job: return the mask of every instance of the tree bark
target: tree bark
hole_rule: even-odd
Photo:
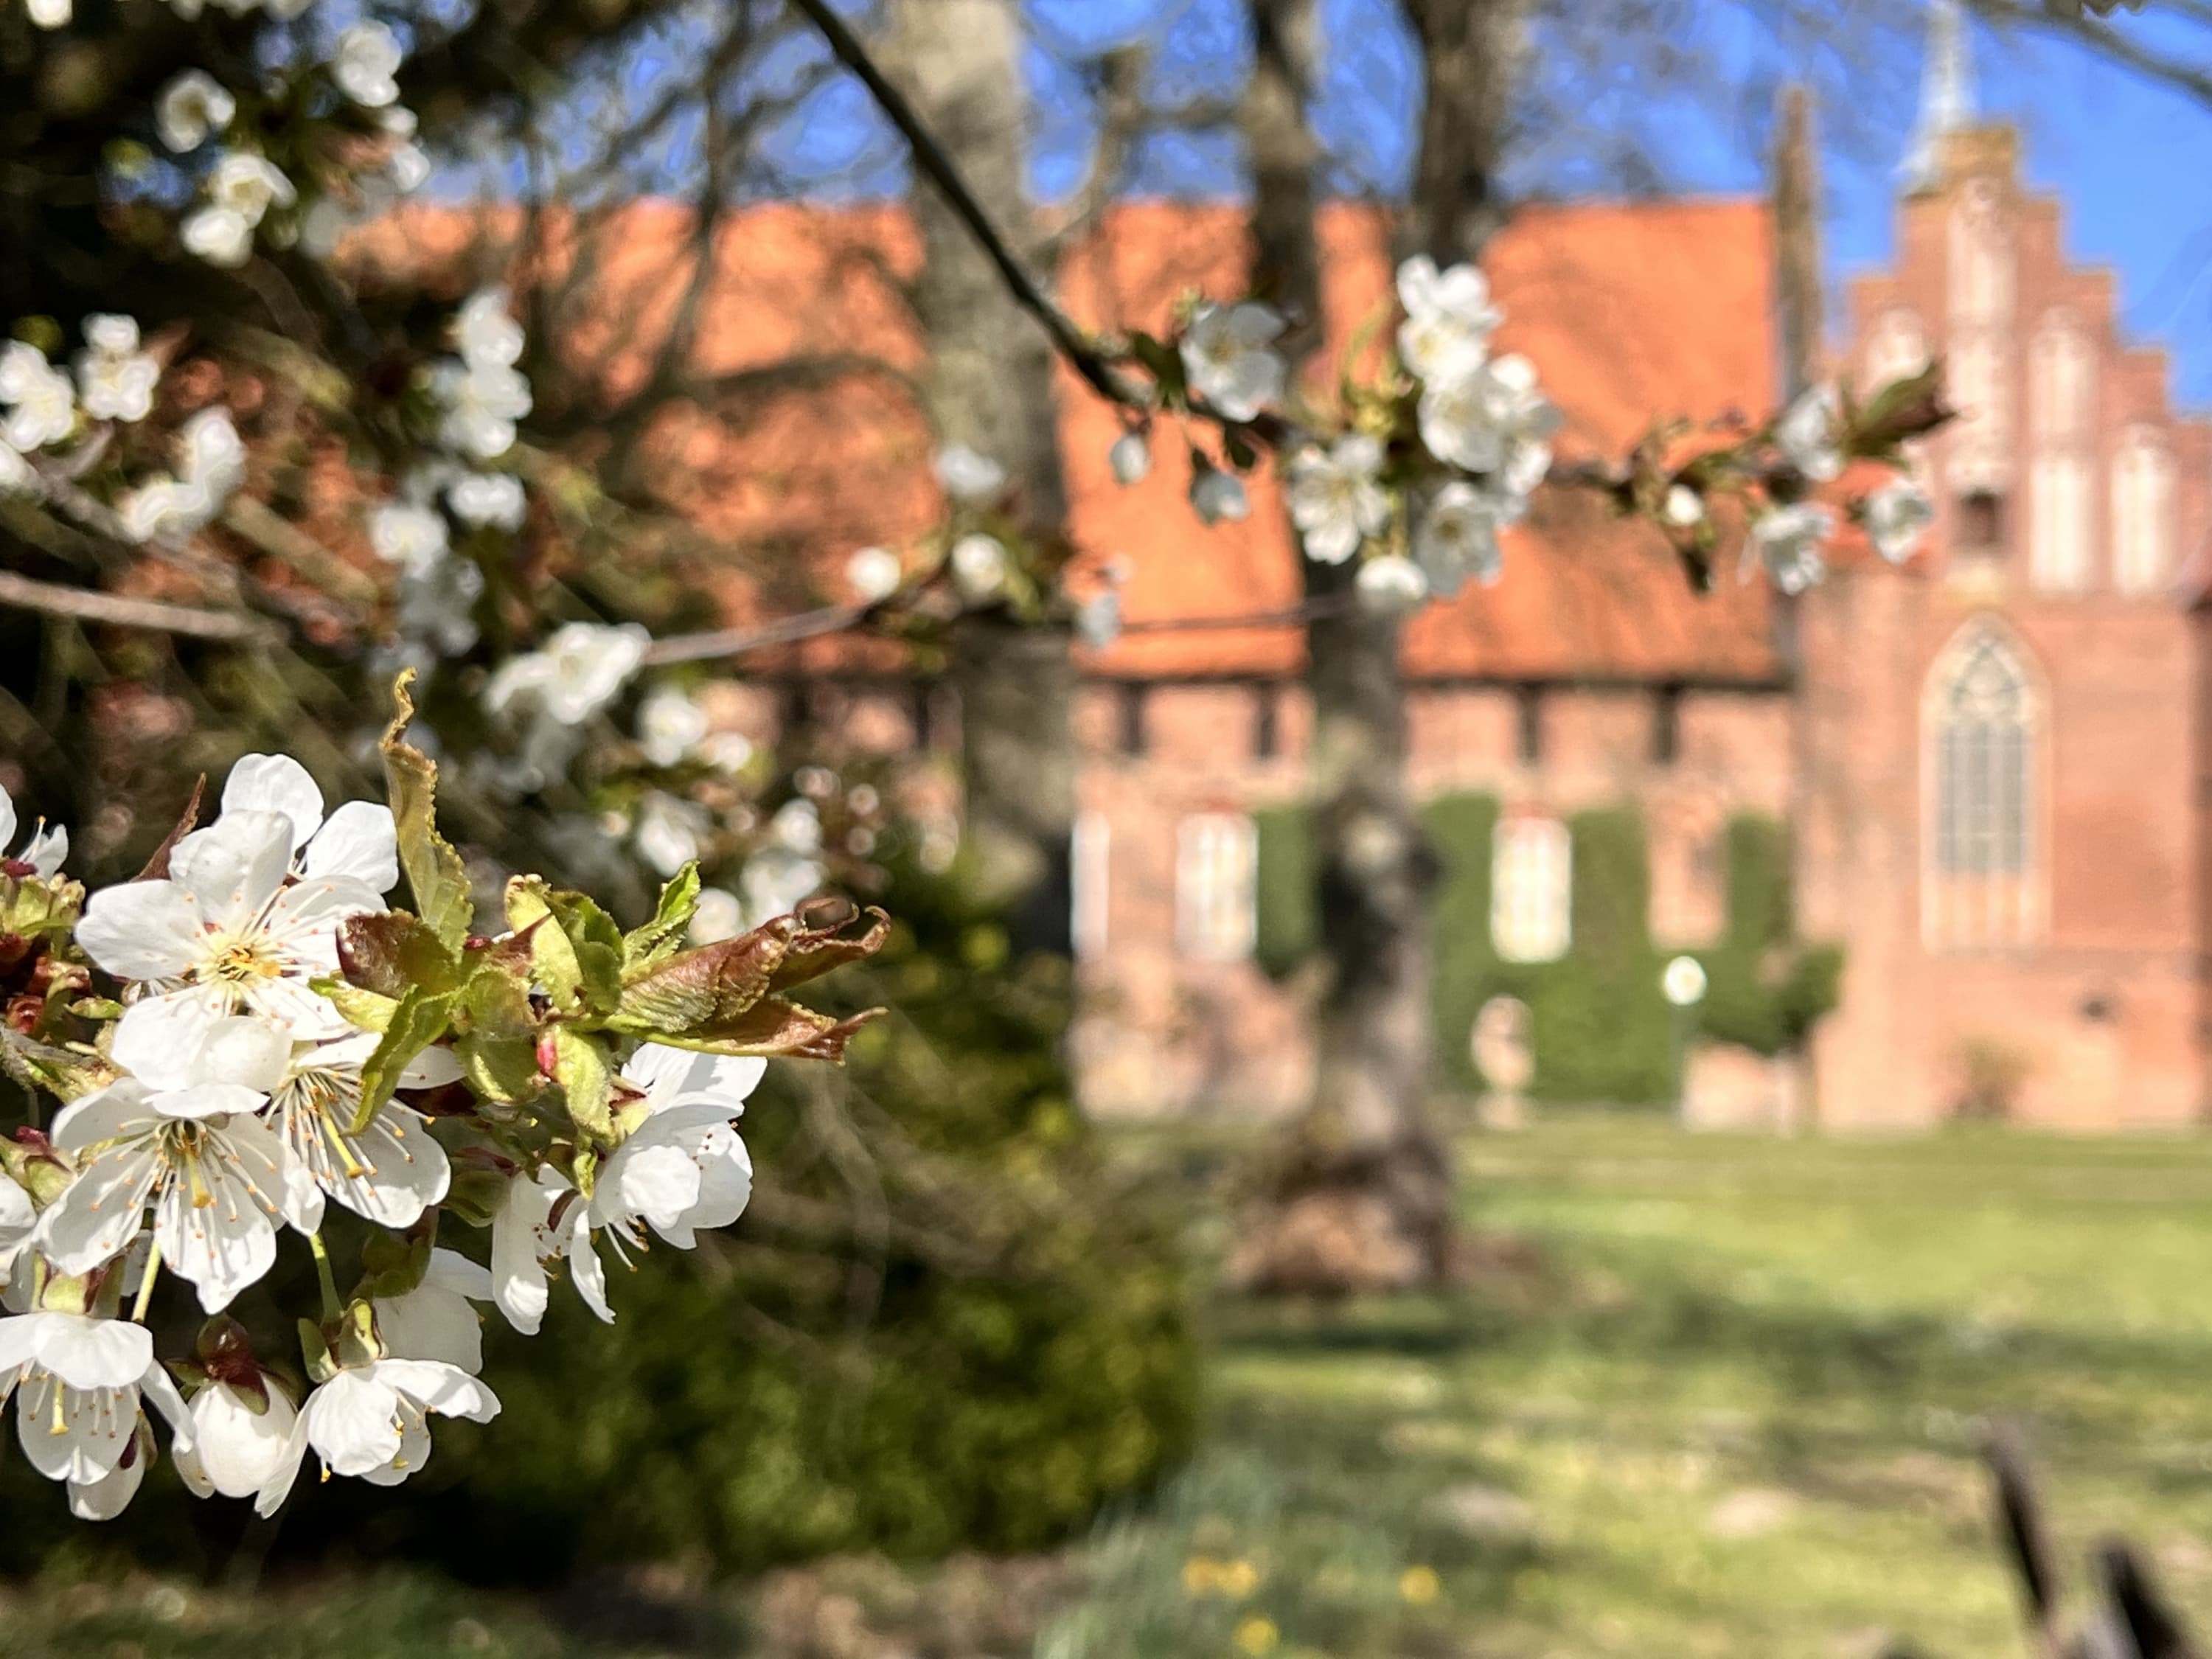
[[[964,859],[986,901],[1007,913],[1017,951],[1070,952],[1068,845],[1075,813],[1071,635],[1061,627],[1024,628],[986,611],[963,618],[954,646],[953,683],[959,696],[965,795]],[[1048,341],[1012,299],[988,258],[933,185],[917,179],[911,198],[926,256],[913,295],[929,352],[926,397],[939,445],[965,445],[1005,466],[1026,530],[1042,538],[1063,535],[1067,504],[1053,389],[1054,361]],[[1028,259],[1038,243],[1027,205],[1025,93],[1019,73],[1021,29],[1018,0],[893,0],[884,63],[1012,247]]]
[[[1306,628],[1315,726],[1311,756],[1321,941],[1327,972],[1319,1013],[1315,1095],[1271,1159],[1265,1206],[1231,1261],[1231,1278],[1253,1289],[1324,1294],[1433,1285],[1454,1276],[1458,1258],[1450,1149],[1427,1107],[1432,1062],[1431,901],[1438,872],[1407,785],[1405,692],[1397,621],[1327,604]],[[1503,216],[1495,179],[1519,47],[1522,0],[1405,0],[1408,18],[1425,48],[1425,107],[1414,193],[1401,252],[1428,251],[1443,264],[1474,258]],[[1243,119],[1255,180],[1254,235],[1260,285],[1313,323],[1298,338],[1310,348],[1319,340],[1320,295],[1314,219],[1317,146],[1308,122],[1313,0],[1252,0],[1257,62]],[[1309,598],[1340,600],[1353,586],[1358,567],[1303,563]]]

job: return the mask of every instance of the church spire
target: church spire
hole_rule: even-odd
[[[1941,182],[1942,140],[1947,134],[1966,128],[1974,116],[1974,90],[1969,33],[1959,0],[1930,0],[1927,58],[1924,64],[1918,112],[1903,169],[1907,185],[1915,191],[1932,189]]]

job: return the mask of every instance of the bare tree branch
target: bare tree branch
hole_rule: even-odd
[[[225,641],[267,641],[276,632],[265,620],[243,612],[225,611],[109,594],[42,581],[0,571],[0,604],[49,615],[185,636]]]

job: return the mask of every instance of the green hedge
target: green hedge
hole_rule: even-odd
[[[1064,962],[1006,963],[1006,933],[947,884],[907,872],[888,902],[902,924],[879,962],[823,983],[845,1005],[888,1004],[896,1012],[856,1042],[845,1079],[780,1066],[747,1109],[744,1130],[767,1193],[736,1228],[689,1254],[656,1249],[635,1276],[610,1267],[618,1322],[601,1326],[559,1282],[544,1334],[523,1340],[488,1316],[486,1376],[505,1406],[492,1425],[441,1424],[432,1464],[398,1489],[304,1479],[276,1542],[282,1556],[317,1538],[362,1559],[420,1556],[475,1577],[555,1583],[610,1562],[677,1559],[731,1571],[835,1550],[933,1556],[961,1548],[1032,1550],[1080,1531],[1102,1506],[1142,1490],[1184,1456],[1194,1434],[1199,1362],[1170,1218],[1109,1179],[1071,1100],[1058,1051],[1071,995]],[[0,1571],[32,1565],[53,1547],[125,1550],[155,1563],[218,1565],[244,1522],[244,1505],[191,1501],[162,1473],[125,1520],[94,1534],[60,1523],[61,1493],[12,1455],[0,1458]],[[252,1293],[240,1310],[277,1353],[271,1309]]]
[[[1431,1016],[1438,1086],[1468,1092],[1483,1086],[1468,1042],[1476,1013],[1492,996],[1513,995],[1529,1004],[1536,1054],[1531,1094],[1543,1100],[1649,1103],[1673,1097],[1673,1016],[1658,988],[1666,953],[1650,938],[1649,853],[1641,815],[1632,806],[1584,811],[1571,818],[1571,948],[1559,962],[1534,965],[1500,962],[1491,938],[1492,845],[1500,805],[1487,793],[1440,797],[1423,808],[1423,822],[1443,870],[1431,911],[1434,957]],[[1836,1001],[1844,958],[1837,947],[1796,941],[1788,828],[1774,819],[1745,814],[1729,821],[1725,835],[1727,922],[1720,942],[1697,955],[1707,969],[1711,988],[1696,1017],[1699,1032],[1771,1055],[1799,1048]],[[1317,945],[1310,811],[1297,805],[1255,813],[1259,831],[1259,952],[1262,966],[1279,977],[1308,957]]]

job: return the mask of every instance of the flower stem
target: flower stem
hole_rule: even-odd
[[[131,1316],[133,1322],[143,1323],[145,1320],[161,1263],[161,1252],[157,1242],[151,1245],[149,1256]]]
[[[331,1264],[319,1231],[307,1235],[316,1266],[322,1298],[324,1316],[326,1321],[335,1321],[341,1316],[343,1310],[337,1289]]]

